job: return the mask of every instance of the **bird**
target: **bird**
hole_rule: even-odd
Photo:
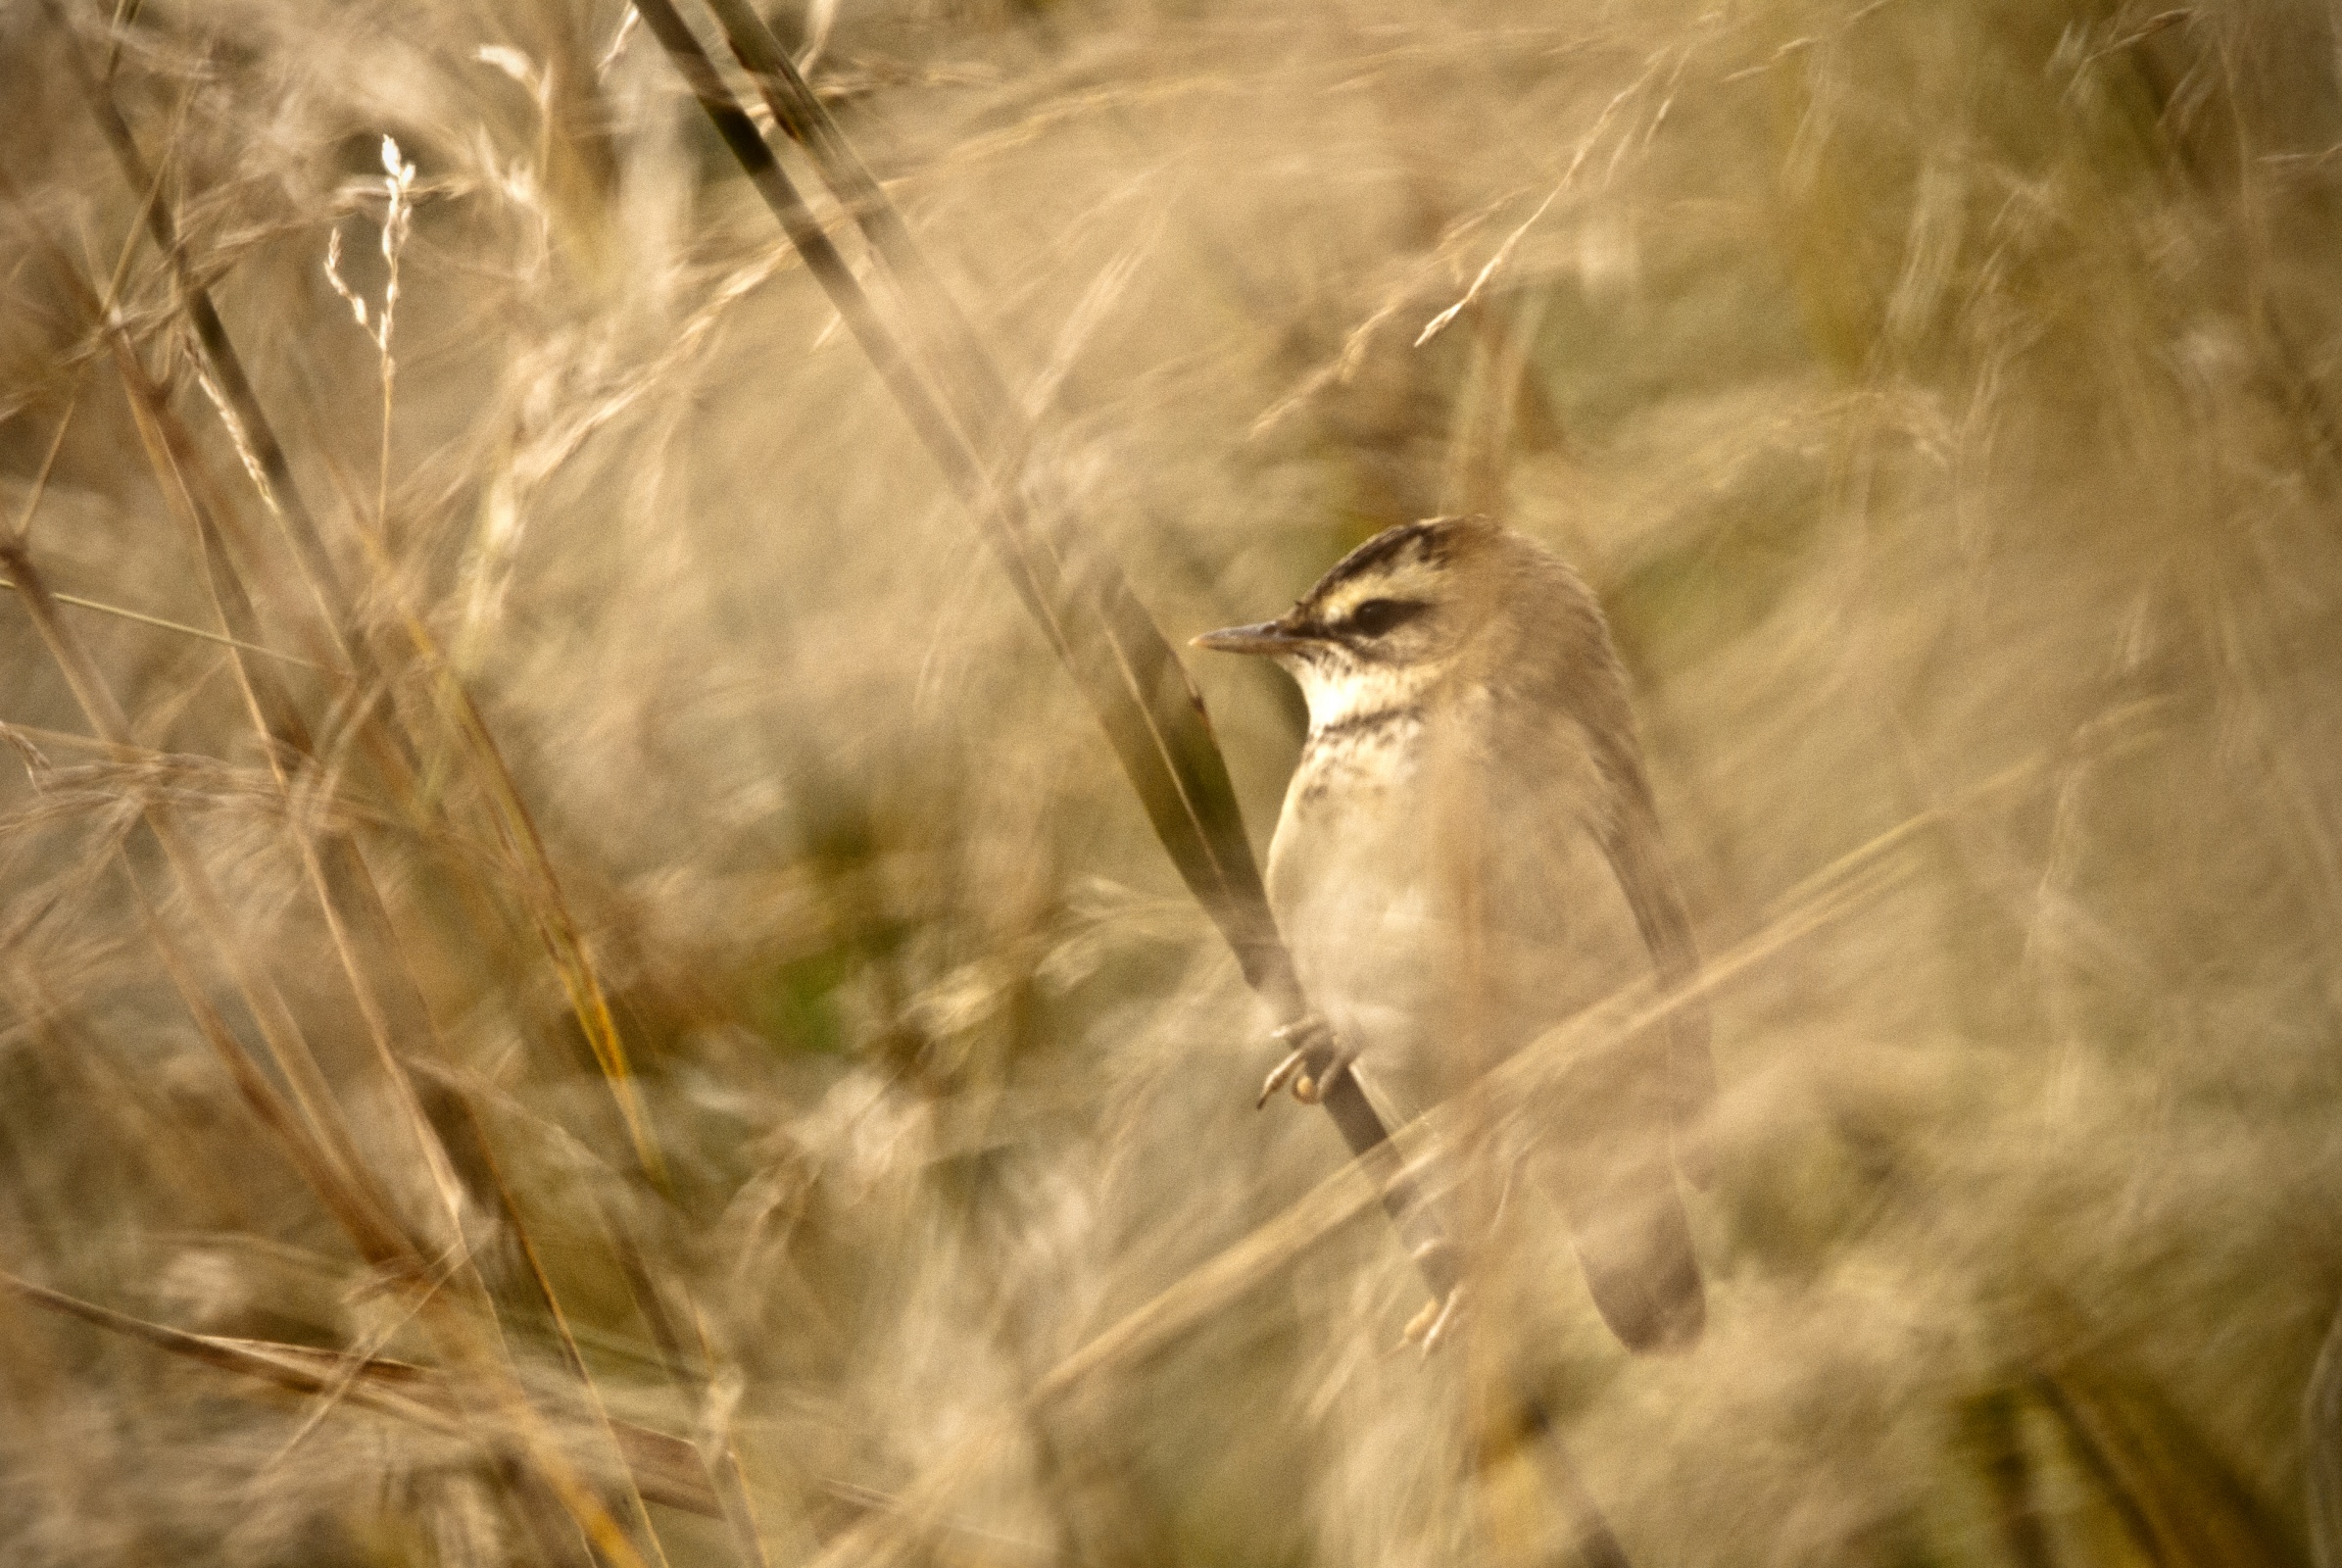
[[[1531,1161],[1546,1173],[1598,1313],[1634,1352],[1682,1351],[1698,1342],[1706,1320],[1705,1293],[1678,1177],[1703,1187],[1711,1175],[1701,1128],[1716,1090],[1706,1012],[1689,987],[1700,965],[1689,918],[1663,844],[1622,666],[1598,600],[1570,564],[1527,536],[1485,515],[1441,516],[1387,528],[1347,553],[1282,616],[1195,637],[1201,649],[1267,657],[1295,678],[1308,707],[1308,729],[1270,846],[1265,880],[1272,909],[1316,1014],[1280,1034],[1297,1049],[1268,1077],[1263,1103],[1290,1080],[1297,1099],[1316,1100],[1341,1071],[1412,1111],[1450,1097],[1497,1060],[1646,973],[1678,995],[1662,1024],[1573,1062],[1547,1103],[1534,1105]]]

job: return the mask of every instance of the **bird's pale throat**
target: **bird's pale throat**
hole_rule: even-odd
[[[1404,719],[1420,718],[1425,692],[1430,684],[1429,671],[1402,666],[1363,665],[1345,660],[1326,662],[1334,667],[1303,665],[1295,668],[1310,711],[1310,739],[1315,742],[1346,734],[1362,734]]]

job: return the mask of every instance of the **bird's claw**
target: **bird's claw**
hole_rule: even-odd
[[[1263,1106],[1290,1083],[1295,1100],[1304,1103],[1319,1103],[1328,1090],[1349,1066],[1350,1054],[1342,1051],[1331,1029],[1320,1017],[1312,1014],[1272,1031],[1271,1039],[1293,1047],[1266,1077],[1255,1107]]]
[[[1308,1059],[1309,1053],[1306,1048],[1294,1050],[1280,1061],[1267,1076],[1256,1102],[1256,1109],[1263,1106],[1300,1073]]]
[[[1461,1285],[1446,1292],[1444,1297],[1432,1298],[1407,1324],[1402,1335],[1402,1344],[1419,1344],[1423,1356],[1428,1358],[1448,1336],[1463,1316],[1466,1293]]]

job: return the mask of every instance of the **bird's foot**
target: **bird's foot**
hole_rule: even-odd
[[[1353,1054],[1343,1049],[1328,1024],[1314,1012],[1272,1031],[1271,1039],[1292,1049],[1268,1075],[1255,1104],[1262,1107],[1290,1083],[1295,1100],[1307,1104],[1321,1102],[1327,1090],[1348,1069]]]
[[[1441,1298],[1429,1300],[1404,1328],[1401,1343],[1419,1345],[1422,1353],[1427,1359],[1452,1332],[1465,1314],[1467,1291],[1459,1284]]]

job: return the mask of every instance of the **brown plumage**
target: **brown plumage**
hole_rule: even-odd
[[[1443,1098],[1530,1040],[1652,969],[1667,987],[1690,981],[1699,963],[1681,897],[1663,850],[1622,671],[1597,602],[1574,570],[1523,535],[1479,517],[1435,519],[1384,531],[1340,561],[1284,617],[1200,638],[1202,646],[1272,656],[1303,686],[1312,723],[1269,854],[1268,891],[1306,985],[1369,1087],[1415,1109]],[[1704,1013],[1694,1002],[1678,1010],[1669,1027],[1572,1063],[1540,1127],[1537,1162],[1551,1176],[1597,1308],[1619,1338],[1635,1350],[1680,1349],[1699,1337],[1705,1300],[1675,1171],[1705,1184],[1701,1123],[1715,1088]]]

